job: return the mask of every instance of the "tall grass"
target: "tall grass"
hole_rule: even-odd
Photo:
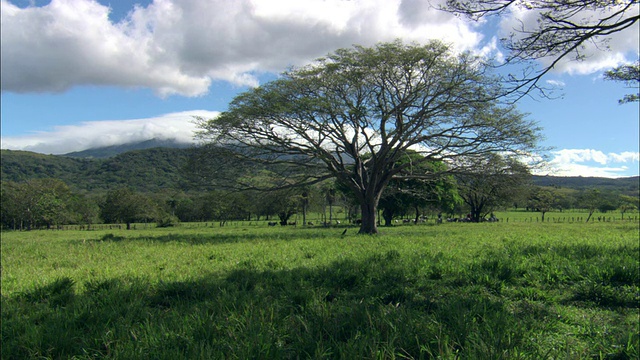
[[[2,358],[155,359],[267,358],[381,358],[540,359],[575,358],[638,359],[640,291],[638,224],[630,223],[518,223],[451,224],[384,228],[379,236],[357,236],[352,228],[342,237],[343,228],[275,228],[255,226],[224,228],[191,228],[134,230],[6,232],[2,234]]]

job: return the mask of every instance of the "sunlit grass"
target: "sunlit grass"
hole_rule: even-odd
[[[356,228],[322,228],[249,226],[209,227],[184,226],[176,228],[128,230],[2,232],[2,358],[283,358],[549,358],[638,358],[640,291],[638,224],[633,222],[557,223],[499,223],[402,226],[382,228],[379,236],[358,236]]]

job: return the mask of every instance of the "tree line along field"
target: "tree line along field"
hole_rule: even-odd
[[[230,226],[183,224],[175,229],[137,226],[135,230],[119,230],[2,232],[2,359],[31,358],[123,359],[276,358],[541,359],[636,359],[639,354],[640,267],[639,228],[637,221],[542,223],[513,221],[494,223],[452,223],[383,227],[378,236],[355,235],[356,227],[276,227],[238,222]]]
[[[74,225],[89,227],[99,224],[145,222],[169,226],[181,222],[233,222],[245,219],[287,221],[292,215],[304,219],[302,212],[323,213],[322,222],[331,219],[331,206],[350,214],[353,221],[361,212],[348,193],[334,182],[328,181],[300,190],[262,192],[248,191],[239,193],[207,187],[191,178],[185,167],[194,149],[153,149],[129,151],[107,159],[80,159],[18,151],[2,150],[0,226],[4,229],[54,228]],[[380,217],[398,219],[419,217],[416,212],[432,217],[440,211],[444,217],[460,217],[470,212],[479,219],[493,211],[504,209],[530,209],[527,218],[543,217],[539,209],[550,213],[564,209],[563,213],[570,209],[592,209],[595,217],[614,219],[619,216],[637,216],[639,183],[637,177],[618,179],[545,177],[526,176],[522,184],[512,184],[512,179],[499,177],[488,182],[489,174],[479,174],[480,183],[467,183],[462,176],[455,181],[437,182],[433,184],[416,182],[391,183],[379,203]],[[471,201],[476,193],[495,194],[478,202]],[[400,196],[408,191],[420,196]]]

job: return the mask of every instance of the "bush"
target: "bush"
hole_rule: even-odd
[[[180,222],[180,221],[176,216],[172,215],[167,215],[162,217],[157,220],[157,227],[162,227],[160,228],[178,226]]]

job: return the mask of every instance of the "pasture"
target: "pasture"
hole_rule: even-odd
[[[298,358],[365,359],[635,359],[639,357],[640,261],[638,221],[538,223],[523,220],[497,223],[400,226],[382,228],[379,236],[357,236],[357,228],[334,228],[270,227],[265,224],[235,223],[231,226],[190,226],[120,230],[2,232],[2,358],[149,359],[200,359],[233,358],[293,359]]]

